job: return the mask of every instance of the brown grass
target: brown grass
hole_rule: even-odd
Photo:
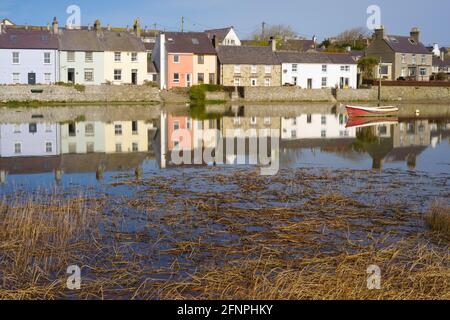
[[[439,202],[433,204],[425,215],[424,219],[426,224],[429,229],[450,240],[450,206]]]

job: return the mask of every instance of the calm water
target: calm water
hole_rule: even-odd
[[[375,123],[349,123],[344,109],[338,106],[319,106],[238,106],[207,109],[200,112],[190,112],[184,108],[159,110],[154,107],[151,111],[121,108],[119,112],[97,112],[101,107],[82,115],[75,116],[65,109],[12,111],[0,120],[0,193],[6,194],[20,190],[33,191],[42,188],[72,188],[76,190],[81,186],[97,191],[107,190],[108,186],[125,178],[160,176],[173,177],[182,174],[204,173],[212,170],[213,163],[207,162],[198,165],[179,164],[173,159],[173,150],[182,149],[186,152],[218,147],[217,131],[225,138],[232,129],[237,140],[245,138],[245,131],[251,129],[261,132],[269,130],[280,137],[279,145],[273,146],[272,151],[279,155],[280,169],[291,168],[328,168],[332,170],[346,169],[413,172],[441,177],[450,175],[450,122],[448,106],[427,115],[427,106],[420,106],[422,115],[406,114],[398,119],[381,119]],[[224,157],[229,163],[214,169],[229,172],[249,166],[258,164],[247,149],[244,154],[232,154],[226,151]],[[217,133],[212,140],[200,142],[195,140],[204,129]],[[182,137],[172,138],[177,129],[184,132]]]

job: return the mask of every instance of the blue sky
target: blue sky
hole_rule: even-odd
[[[103,25],[125,26],[130,25],[135,17],[141,17],[143,25],[152,26],[156,22],[159,28],[170,30],[180,30],[181,16],[186,16],[186,29],[194,31],[231,25],[235,26],[242,39],[248,36],[260,27],[263,21],[269,24],[288,24],[301,35],[308,37],[316,35],[321,39],[335,35],[341,31],[353,27],[366,25],[367,15],[366,10],[368,6],[374,4],[380,6],[382,15],[382,22],[390,34],[407,34],[413,25],[419,27],[422,32],[422,40],[426,45],[435,42],[444,45],[450,46],[450,0],[442,0],[317,0],[313,1],[285,0],[270,1],[266,0],[146,0],[107,1],[92,0],[0,0],[0,18],[7,17],[19,24],[33,24],[44,25],[50,22],[53,16],[57,16],[61,23],[67,20],[66,8],[73,4],[80,6],[82,13],[81,19],[83,25],[93,22],[96,18],[100,18]]]

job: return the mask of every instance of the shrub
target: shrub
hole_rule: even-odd
[[[427,226],[430,230],[441,234],[450,239],[450,206],[445,204],[438,203],[433,204],[425,215],[424,219]]]

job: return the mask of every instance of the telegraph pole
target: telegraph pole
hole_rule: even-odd
[[[264,22],[262,22],[262,40],[266,39],[265,38],[265,29],[266,23]]]
[[[184,32],[184,15],[181,20],[181,32]]]

